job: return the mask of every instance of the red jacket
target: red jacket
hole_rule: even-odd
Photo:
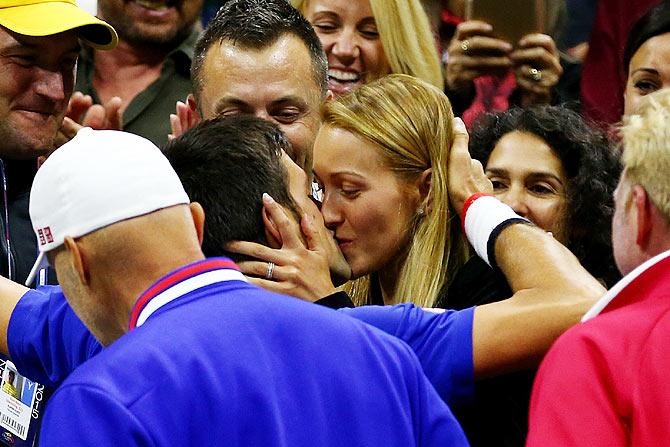
[[[661,446],[670,443],[670,295],[670,250],[649,261],[624,278],[603,298],[615,296],[598,317],[576,326],[560,337],[545,358],[537,376],[531,401],[528,446],[637,446]]]

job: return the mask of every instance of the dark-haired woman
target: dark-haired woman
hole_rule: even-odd
[[[627,78],[624,95],[624,114],[629,115],[635,112],[641,98],[652,92],[665,88],[670,87],[670,1],[666,0],[651,9],[636,22],[629,34],[624,53],[624,68],[627,74]]]
[[[494,187],[494,195],[552,235],[572,251],[591,274],[609,286],[619,279],[612,252],[610,223],[613,210],[613,194],[620,172],[618,158],[607,135],[586,124],[579,115],[565,108],[552,106],[544,106],[528,109],[513,109],[503,113],[487,115],[477,123],[471,135],[470,148],[473,157],[481,162]],[[530,371],[482,381],[477,384],[475,401],[471,407],[454,409],[465,430],[473,446],[523,446],[526,434],[528,406],[534,371]],[[458,273],[440,307],[460,309],[501,300],[511,295],[504,277],[476,258],[472,258]]]

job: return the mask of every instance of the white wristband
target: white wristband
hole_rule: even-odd
[[[492,196],[484,195],[477,198],[468,205],[464,210],[465,215],[463,221],[465,234],[478,255],[482,259],[491,267],[495,266],[494,249],[495,240],[499,234],[507,225],[518,222],[524,222],[529,223],[529,221],[515,213],[511,208]]]

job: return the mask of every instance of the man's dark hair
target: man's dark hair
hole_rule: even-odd
[[[191,201],[200,203],[205,211],[206,222],[202,247],[203,253],[208,257],[226,255],[237,261],[241,257],[224,251],[223,246],[227,241],[241,240],[267,244],[262,216],[262,193],[268,193],[280,204],[286,206],[297,218],[298,209],[289,192],[287,173],[281,161],[282,151],[290,150],[290,144],[275,124],[250,116],[241,115],[204,121],[166,145],[164,152],[180,179]]]
[[[613,195],[621,170],[621,164],[613,143],[605,133],[590,125],[578,114],[562,106],[539,106],[531,108],[516,108],[503,112],[482,116],[475,124],[470,136],[470,150],[472,157],[479,160],[485,168],[490,156],[498,141],[509,132],[518,131],[534,135],[547,143],[561,162],[567,178],[566,192],[568,217],[567,222],[568,237],[567,246],[590,273],[611,287],[620,277],[614,261],[611,240],[611,222],[614,208]]]
[[[274,44],[280,38],[288,34],[294,35],[306,45],[310,53],[315,83],[320,87],[323,97],[328,92],[327,75],[328,63],[319,39],[309,22],[286,0],[227,0],[209,23],[196,44],[194,57],[191,69],[191,77],[194,87],[196,97],[198,97],[202,89],[201,73],[206,53],[212,45],[227,40],[244,49],[259,50],[264,49]]]

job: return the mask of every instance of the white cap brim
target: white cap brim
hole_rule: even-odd
[[[29,287],[33,282],[37,274],[40,270],[48,268],[49,264],[48,259],[45,252],[41,251],[38,256],[35,263],[32,268],[25,283],[25,285]]]

